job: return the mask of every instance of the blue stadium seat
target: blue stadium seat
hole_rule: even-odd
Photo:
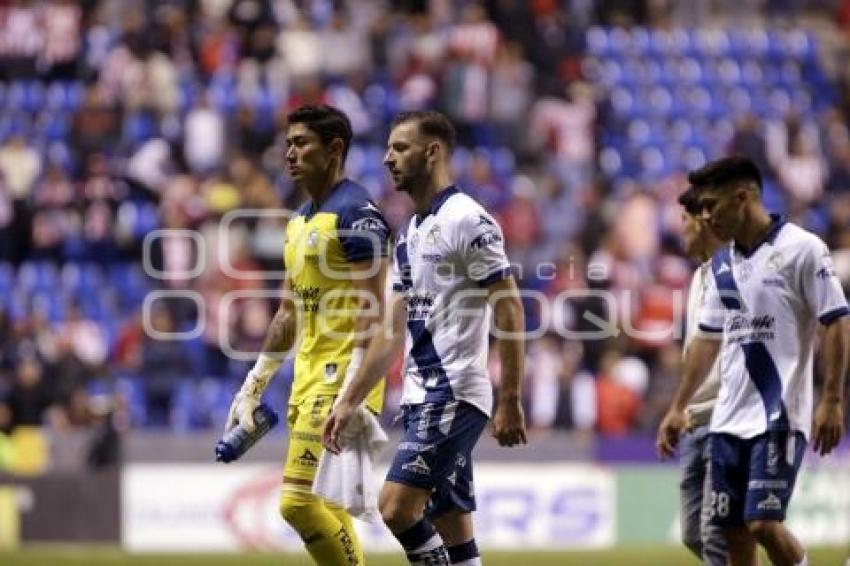
[[[63,111],[57,110],[47,110],[40,113],[36,121],[35,130],[36,135],[42,136],[46,142],[58,141],[67,139],[71,129],[71,117]]]
[[[516,160],[514,152],[510,148],[500,147],[502,148],[497,148],[492,152],[490,161],[493,172],[496,177],[508,178],[514,175],[516,164]]]
[[[588,53],[599,57],[604,56],[610,53],[610,46],[606,30],[598,26],[593,26],[588,29],[585,35],[585,41]]]
[[[620,152],[615,147],[605,147],[600,151],[599,158],[599,165],[603,172],[610,178],[618,176],[623,169],[623,160]]]
[[[6,295],[11,292],[15,285],[15,271],[13,266],[7,262],[0,262],[0,295]]]
[[[19,287],[29,292],[42,291],[55,291],[58,286],[59,281],[58,272],[56,266],[50,262],[40,261],[25,261],[20,266],[18,272],[18,277]]]

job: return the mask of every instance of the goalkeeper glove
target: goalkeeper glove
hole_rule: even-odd
[[[248,373],[240,389],[234,398],[230,407],[225,429],[225,434],[240,423],[248,433],[254,432],[255,426],[253,412],[259,406],[262,395],[281,364],[280,360],[266,354],[261,353],[254,366]]]

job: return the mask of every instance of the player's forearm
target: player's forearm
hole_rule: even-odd
[[[269,326],[262,347],[262,352],[267,355],[279,359],[293,348],[295,341],[295,318],[291,310],[284,305],[281,304]]]
[[[394,293],[389,304],[383,312],[387,313],[389,318],[377,333],[369,338],[366,352],[356,374],[346,388],[339,402],[358,406],[386,373],[403,346],[407,316],[405,300]]]
[[[672,403],[672,410],[683,411],[695,392],[704,381],[712,368],[719,352],[721,344],[721,338],[696,337],[691,343],[686,352],[683,376]]]
[[[500,389],[500,399],[507,401],[519,400],[521,393],[521,383],[524,372],[525,342],[524,331],[524,309],[518,297],[512,296],[501,299],[494,307],[495,324],[497,331],[497,341],[502,370]]]
[[[370,342],[361,365],[344,394],[340,402],[357,406],[361,403],[384,376],[402,347],[403,336],[378,334]]]
[[[844,383],[848,368],[848,361],[850,361],[850,317],[846,316],[834,321],[825,328],[822,338],[822,357],[824,372],[824,381],[822,395],[822,399],[832,402],[843,403],[844,397]]]

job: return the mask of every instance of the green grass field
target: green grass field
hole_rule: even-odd
[[[157,554],[129,555],[117,549],[80,547],[64,548],[39,548],[14,551],[0,551],[0,566],[63,566],[67,565],[104,566],[232,566],[312,566],[312,562],[304,555],[293,555],[249,553],[235,554]],[[683,550],[675,547],[631,547],[597,552],[493,552],[484,554],[484,565],[489,566],[556,566],[582,565],[605,566],[661,566],[694,565],[698,562]],[[847,555],[847,548],[819,548],[808,551],[811,566],[842,566]],[[368,556],[368,566],[399,566],[407,564],[400,553]],[[762,560],[762,564],[768,564],[767,560]]]

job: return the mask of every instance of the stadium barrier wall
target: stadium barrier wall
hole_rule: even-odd
[[[31,477],[0,474],[0,548],[13,548],[22,544],[38,542],[92,542],[108,544],[119,544],[121,540],[121,472],[116,468],[112,470],[52,473]]]
[[[477,541],[486,549],[548,549],[605,548],[624,543],[679,544],[678,473],[674,466],[649,465],[617,467],[587,464],[520,463],[514,464],[483,462],[476,467],[475,485],[478,508],[476,515]],[[300,538],[282,522],[277,513],[280,469],[266,464],[214,465],[132,464],[126,467],[122,485],[122,544],[128,551],[234,551],[250,549],[302,552]],[[806,544],[845,544],[850,542],[850,457],[820,462],[810,455],[808,466],[801,472],[788,520],[790,525]],[[397,544],[381,524],[357,523],[365,547],[371,551],[397,550]]]

